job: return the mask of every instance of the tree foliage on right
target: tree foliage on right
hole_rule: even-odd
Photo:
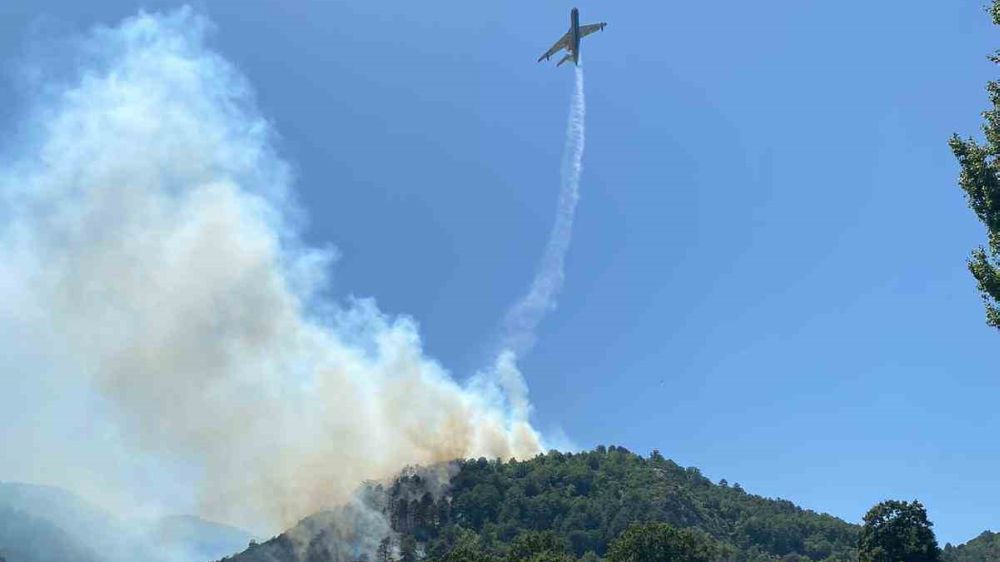
[[[969,269],[976,280],[986,308],[987,323],[1000,330],[1000,83],[991,80],[986,86],[992,108],[983,112],[983,124],[984,142],[980,143],[972,138],[962,139],[957,134],[952,137],[950,146],[961,167],[959,185],[965,193],[968,204],[987,229],[987,244],[974,250],[968,262]],[[1000,25],[1000,0],[994,0],[990,12],[995,24]],[[1000,50],[990,57],[990,61],[1000,64]]]
[[[940,562],[941,554],[924,506],[919,501],[907,502],[889,500],[880,503],[871,508],[865,516],[859,542],[858,554],[859,562]]]

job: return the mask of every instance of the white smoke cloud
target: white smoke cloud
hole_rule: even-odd
[[[538,326],[547,314],[555,308],[558,295],[563,285],[565,258],[572,239],[572,230],[578,198],[585,140],[585,106],[583,68],[575,65],[575,82],[567,126],[561,171],[561,185],[555,222],[546,245],[540,264],[527,293],[518,300],[508,311],[504,319],[501,343],[501,348],[516,358],[525,356],[536,343]]]
[[[81,44],[84,59],[75,78],[45,92],[27,124],[32,133],[3,158],[0,172],[0,378],[13,428],[40,428],[20,447],[0,450],[0,477],[21,476],[41,468],[35,477],[97,494],[121,484],[115,479],[128,472],[138,484],[171,492],[192,481],[201,514],[254,529],[277,529],[323,507],[344,502],[361,480],[387,477],[407,464],[428,464],[464,456],[526,457],[542,449],[539,436],[529,423],[526,386],[512,362],[500,361],[496,374],[480,375],[464,386],[424,352],[416,324],[409,318],[384,315],[370,299],[335,304],[319,296],[332,260],[331,252],[306,246],[298,236],[290,170],[272,148],[273,127],[255,109],[251,88],[235,68],[204,45],[211,24],[190,9],[164,14],[140,14],[115,27],[96,29]],[[537,301],[549,302],[558,286],[576,198],[576,180],[564,182],[562,209],[548,252],[558,273],[526,299],[528,326]],[[578,75],[580,148],[582,152],[582,78]],[[570,156],[571,177],[579,176],[579,157]]]

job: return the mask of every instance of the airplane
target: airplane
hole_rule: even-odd
[[[546,52],[537,61],[549,60],[551,56],[563,49],[569,52],[555,65],[558,67],[568,60],[572,60],[574,64],[579,65],[579,55],[581,39],[586,36],[597,31],[602,31],[607,24],[605,22],[594,24],[580,26],[579,21],[579,12],[577,8],[573,8],[571,12],[570,25],[569,31],[561,38]]]

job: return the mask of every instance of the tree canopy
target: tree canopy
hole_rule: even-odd
[[[859,543],[859,562],[940,562],[941,554],[924,506],[918,501],[908,502],[889,500],[874,505],[865,516]]]
[[[712,539],[703,533],[695,530],[687,529],[678,530],[665,523],[648,523],[644,524],[635,524],[626,529],[621,536],[612,543],[607,556],[608,562],[713,562],[719,556],[719,550]]]

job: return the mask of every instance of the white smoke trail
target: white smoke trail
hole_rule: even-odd
[[[62,86],[47,83],[15,149],[1,156],[0,178],[0,406],[6,423],[0,423],[0,478],[39,480],[88,492],[121,489],[130,477],[134,488],[171,494],[191,481],[202,515],[257,530],[274,530],[323,507],[344,502],[362,480],[388,477],[407,464],[428,464],[467,456],[527,457],[541,450],[540,438],[528,421],[524,383],[515,369],[462,386],[424,352],[415,322],[405,317],[388,317],[367,299],[340,305],[320,298],[331,254],[305,246],[289,216],[295,216],[288,166],[273,152],[271,125],[258,114],[247,80],[203,43],[211,24],[187,8],[168,14],[141,14],[113,28],[98,28],[78,45],[83,59],[77,75]],[[558,270],[569,230],[565,217],[553,238]],[[573,210],[575,186],[562,206]],[[578,170],[578,155],[568,165]]]
[[[561,183],[556,218],[538,269],[527,293],[509,309],[504,319],[501,349],[520,358],[533,347],[537,338],[537,327],[548,312],[555,308],[557,298],[564,282],[564,262],[572,237],[572,230],[579,193],[579,188],[585,140],[585,107],[583,67],[575,66],[575,85],[570,107],[561,170]]]

